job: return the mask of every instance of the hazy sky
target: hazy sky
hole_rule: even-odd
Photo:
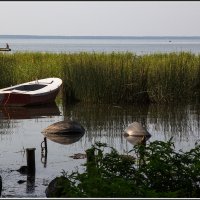
[[[27,2],[19,1],[0,1],[0,22],[1,26],[0,30],[0,34],[13,35],[17,34],[30,35],[53,35],[74,36],[85,35],[94,36],[92,35],[106,36],[110,35],[117,36],[169,36],[200,36],[200,2],[196,1],[112,1],[48,1],[31,1]]]

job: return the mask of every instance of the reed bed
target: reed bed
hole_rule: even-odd
[[[0,81],[0,85],[1,87],[5,87],[9,86],[13,84],[17,84],[25,82],[42,78],[50,77],[54,76],[55,77],[61,77],[61,69],[60,60],[61,55],[56,54],[40,53],[16,53],[12,54],[0,54],[0,68],[1,72],[0,77],[1,77]],[[6,81],[3,80],[5,79]]]
[[[138,103],[147,103],[152,102],[159,103],[184,102],[200,102],[200,55],[196,55],[189,52],[171,53],[160,53],[145,55],[137,55],[128,52],[124,53],[112,52],[114,53],[91,53],[83,52],[81,53],[58,54],[50,53],[26,53],[0,54],[0,87],[6,87],[14,84],[18,84],[27,81],[49,77],[60,77],[63,81],[63,98],[64,102],[73,102],[77,100],[82,102],[93,103],[125,104]]]
[[[158,103],[181,102],[200,102],[200,55],[195,55],[188,52],[182,52],[180,53],[176,53],[160,54],[162,53],[138,56],[131,53],[113,53],[109,54],[101,53],[83,53],[68,55],[66,55],[62,66],[63,66],[64,75],[63,79],[66,85],[67,91],[71,91],[67,94],[68,100],[71,96],[74,102],[74,97],[84,102],[101,103],[114,103],[118,104],[129,103],[144,103],[153,102]]]

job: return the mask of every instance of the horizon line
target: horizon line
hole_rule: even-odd
[[[105,36],[99,35],[44,35],[24,34],[2,34],[4,35],[0,35],[1,39],[3,37],[17,37],[15,36],[22,37],[46,37],[67,38],[71,37],[76,38],[81,37],[90,38],[94,37],[102,38],[106,38],[110,37],[115,38],[135,38],[133,37],[142,38],[147,37],[151,38],[160,37],[168,37],[166,38],[175,37],[188,37],[186,38],[193,37],[200,37],[200,35],[190,35],[192,36],[184,35],[145,35],[141,36],[135,35],[126,35],[128,36],[122,35],[124,36],[116,35],[103,35]]]

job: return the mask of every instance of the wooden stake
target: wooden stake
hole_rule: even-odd
[[[28,174],[33,175],[35,175],[35,152],[36,148],[28,148],[26,149],[27,159],[27,168]]]
[[[46,137],[44,137],[44,141],[42,141],[41,146],[41,161],[44,165],[44,167],[46,167],[47,161],[47,141]],[[44,147],[43,145],[44,143]]]

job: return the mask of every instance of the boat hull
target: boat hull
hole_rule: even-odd
[[[56,90],[51,92],[51,93],[39,95],[20,94],[9,93],[5,94],[0,94],[0,105],[3,106],[25,106],[38,105],[50,103],[54,101],[59,91],[59,89]]]
[[[0,48],[0,51],[11,51],[11,49],[9,48]]]
[[[51,85],[51,83],[47,83],[46,85],[48,86],[42,86],[43,88],[37,90],[35,89],[31,91],[17,90],[18,89],[23,86],[25,85],[23,84],[19,85],[15,87],[15,86],[1,90],[0,95],[0,106],[29,106],[46,104],[54,102],[56,97],[57,96],[61,86],[62,82],[60,79],[58,83],[55,79],[42,79],[43,83],[45,80],[50,81],[48,80],[52,80],[53,83],[53,80],[57,83]],[[39,84],[34,83],[30,82],[28,86],[33,87],[37,86],[37,88]]]

